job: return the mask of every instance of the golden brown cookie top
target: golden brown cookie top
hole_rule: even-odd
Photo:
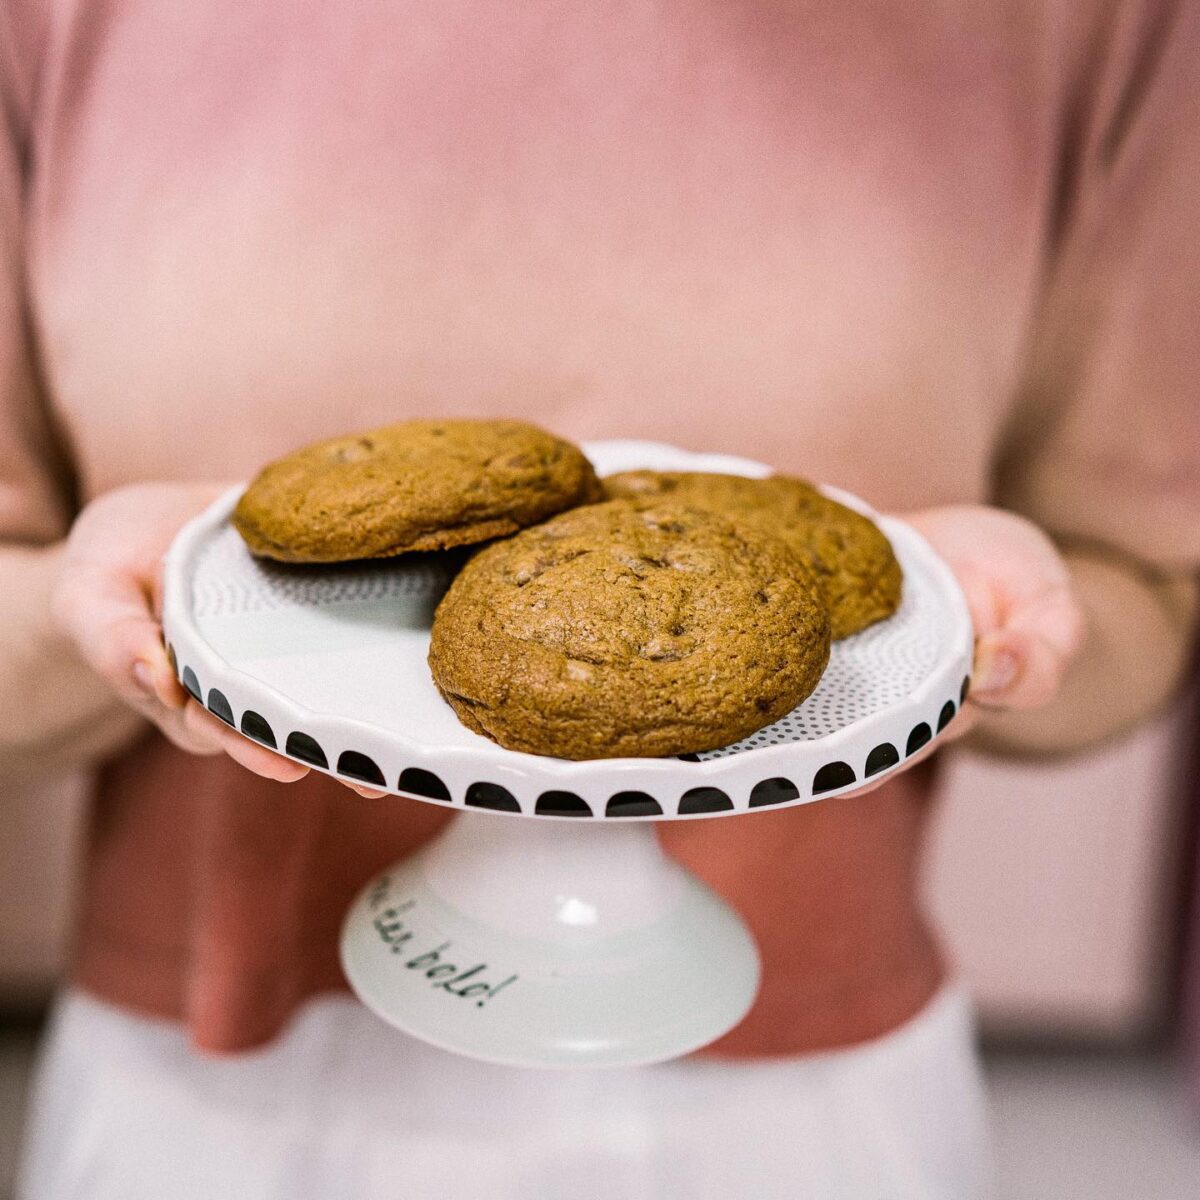
[[[814,582],[786,544],[750,526],[684,505],[615,501],[572,510],[477,553],[463,569],[436,611],[429,659],[435,681],[464,723],[508,748],[574,759],[678,754],[725,746],[782,717],[811,693],[830,655],[828,615]]]
[[[573,505],[597,499],[599,489],[592,466],[577,447],[530,424],[508,420],[413,420],[304,447],[266,466],[242,495],[232,520],[253,553],[282,561],[317,563],[390,556],[410,551],[439,549],[506,536]]]
[[[602,479],[605,496],[646,501],[666,499],[701,507],[751,523],[785,540],[815,573],[829,607],[834,640],[845,637],[895,613],[901,597],[903,575],[887,538],[869,518],[823,495],[812,484],[797,478],[779,475],[758,479],[716,473],[629,471]]]

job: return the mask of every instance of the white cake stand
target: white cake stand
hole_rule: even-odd
[[[835,645],[828,669],[815,693],[788,716],[731,747],[681,758],[566,761],[506,751],[466,729],[439,696],[426,665],[431,615],[451,575],[446,556],[430,555],[335,568],[293,568],[254,560],[228,522],[236,489],[183,529],[166,557],[163,626],[172,662],[184,687],[214,714],[247,736],[317,770],[456,810],[460,815],[434,843],[367,884],[347,916],[341,941],[344,969],[358,997],[384,1019],[431,1044],[488,1061],[539,1067],[634,1065],[678,1056],[716,1039],[742,1019],[758,989],[757,949],[740,918],[714,893],[661,853],[653,822],[742,816],[833,796],[878,780],[939,736],[965,698],[974,642],[965,601],[950,571],[910,526],[879,517],[905,571],[904,599],[895,616]],[[765,474],[762,464],[642,442],[603,442],[586,447],[601,474],[635,468]],[[840,499],[870,513],[859,500],[831,490]]]

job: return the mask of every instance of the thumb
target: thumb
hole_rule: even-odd
[[[1017,629],[1006,628],[980,639],[976,649],[974,679],[970,698],[982,706],[1033,710],[1047,704],[1059,690],[1069,658],[1043,636]]]
[[[52,618],[71,639],[84,659],[120,696],[133,704],[155,698],[172,708],[181,708],[185,698],[171,670],[146,584],[135,574],[78,561],[62,577],[52,597]]]

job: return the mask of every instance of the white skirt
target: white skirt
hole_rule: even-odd
[[[881,1039],[845,1051],[749,1064],[684,1060],[649,1068],[584,1072],[527,1070],[486,1065],[438,1051],[388,1028],[348,997],[309,1003],[285,1035],[262,1051],[231,1058],[206,1058],[191,1051],[178,1025],[128,1014],[74,991],[60,1000],[45,1044],[31,1105],[19,1200],[475,1200],[776,1200],[974,1200],[991,1195],[984,1101],[968,999],[960,987],[949,987],[905,1027]]]

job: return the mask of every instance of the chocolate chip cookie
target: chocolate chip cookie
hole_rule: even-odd
[[[726,746],[787,714],[813,691],[827,663],[831,646],[828,614],[814,579],[787,544],[757,527],[680,503],[619,500],[577,508],[479,551],[462,570],[436,610],[429,659],[436,685],[466,726],[510,749],[574,759],[682,754]]]
[[[506,536],[569,507],[598,499],[599,488],[592,466],[577,447],[527,423],[509,420],[413,420],[360,434],[332,439],[296,451],[265,467],[242,496],[231,519],[253,554],[293,563],[329,563],[465,545]]]
[[[887,538],[870,519],[827,497],[803,480],[780,475],[759,479],[695,472],[629,471],[602,479],[605,496],[656,502],[668,500],[706,508],[759,527],[785,540],[814,572],[829,607],[833,639],[841,639],[893,614],[900,604],[903,574]]]

